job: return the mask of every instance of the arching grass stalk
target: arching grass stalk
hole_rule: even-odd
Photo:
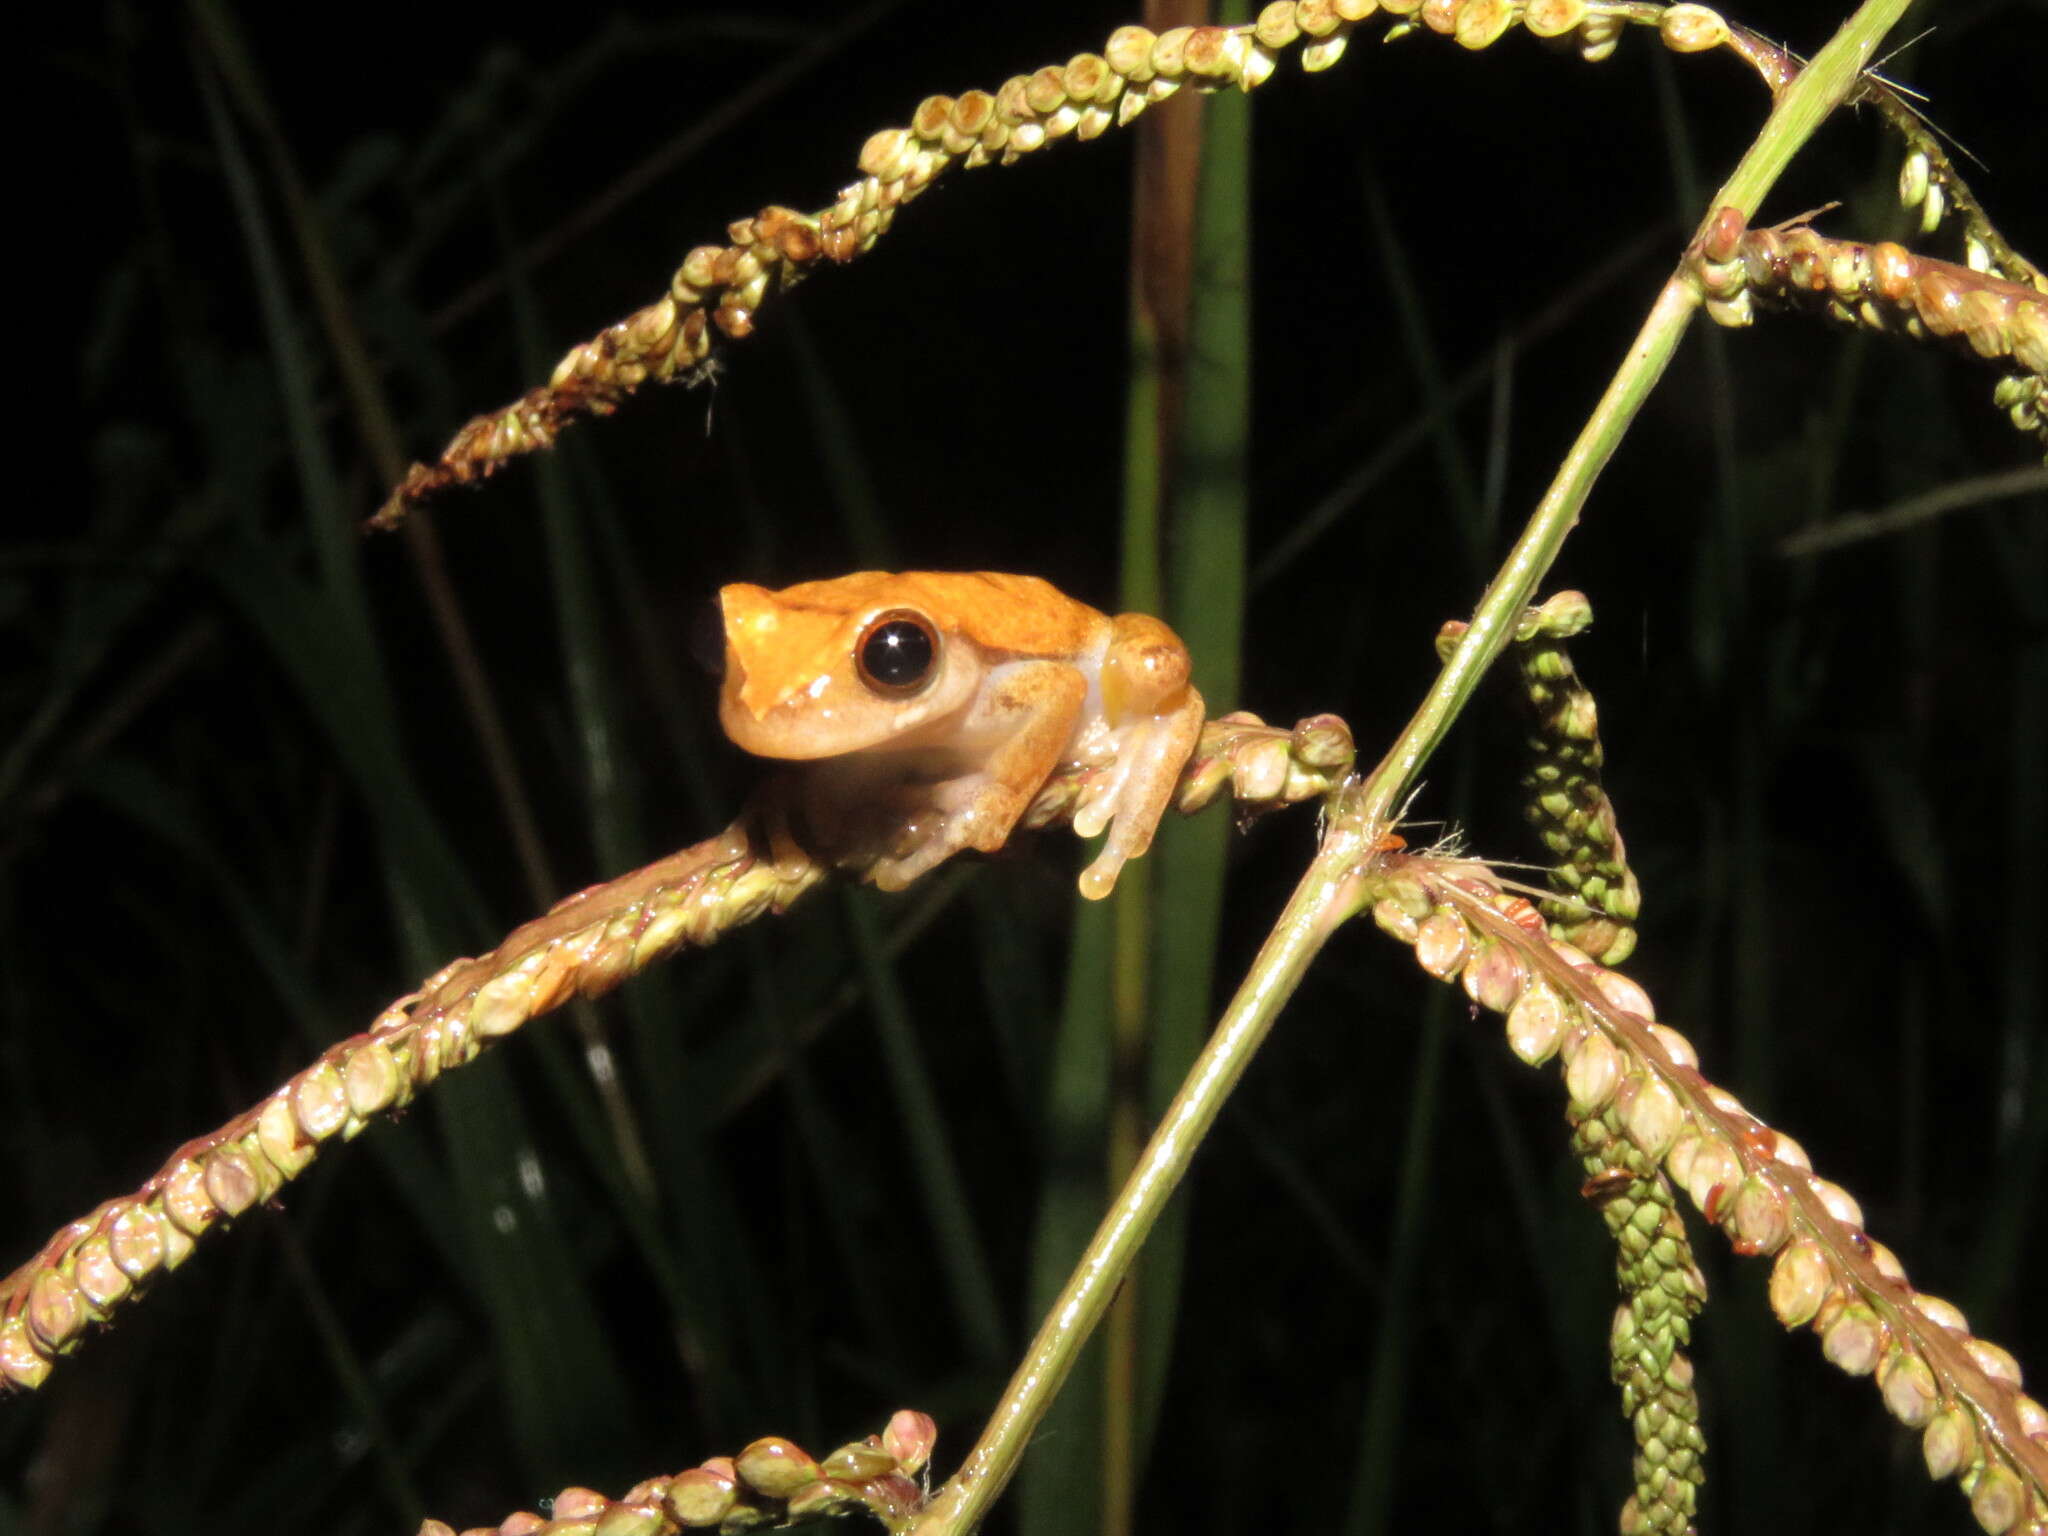
[[[1358,909],[1355,878],[1369,851],[1352,828],[1333,826],[1229,1006],[1046,1318],[974,1448],[912,1528],[916,1536],[952,1536],[972,1530],[1012,1476],[1036,1426],[1110,1302],[1225,1101],[1323,942]]]
[[[1477,609],[1470,628],[1416,713],[1348,807],[1367,825],[1385,825],[1412,786],[1492,662],[1512,637],[1516,623],[1557,556],[1601,470],[1617,448],[1628,426],[1664,372],[1702,298],[1681,267],[1668,279],[1617,371]],[[1749,221],[1793,155],[1836,107],[1852,94],[1882,39],[1907,8],[1908,0],[1866,0],[1808,66],[1779,95],[1759,136],[1709,203],[1706,216],[1732,205]]]
[[[1575,522],[1595,480],[1671,358],[1701,298],[1681,268],[1667,281],[1624,360],[1475,613],[1470,629],[1417,711],[1370,777],[1336,791],[1321,848],[1026,1354],[975,1447],[912,1528],[920,1536],[954,1536],[974,1529],[1013,1475],[1037,1424],[1105,1310],[1224,1102],[1323,942],[1358,908],[1362,874],[1396,808],[1502,648]],[[1867,0],[1806,69],[1781,92],[1759,136],[1712,201],[1709,212],[1733,205],[1749,219],[1791,157],[1835,107],[1851,95],[1880,40],[1902,15],[1908,0]]]

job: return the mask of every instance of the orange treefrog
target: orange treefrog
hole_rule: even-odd
[[[1204,721],[1185,647],[1166,624],[1142,614],[1107,616],[1034,577],[995,573],[863,572],[772,592],[743,582],[720,591],[725,653],[720,722],[735,744],[762,757],[810,761],[798,779],[796,804],[811,850],[831,857],[876,855],[870,877],[884,889],[898,889],[960,849],[1001,847],[1050,775],[1065,765],[1099,771],[1071,818],[1081,836],[1110,835],[1079,881],[1083,895],[1098,899],[1110,893],[1123,862],[1147,850]]]

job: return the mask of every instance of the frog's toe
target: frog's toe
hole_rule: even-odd
[[[969,802],[950,816],[944,838],[950,849],[969,847],[985,852],[993,852],[1006,844],[1026,804],[1021,796],[984,789]]]
[[[918,877],[941,862],[955,850],[955,845],[940,839],[933,839],[911,852],[899,857],[885,857],[875,860],[868,873],[868,880],[879,889],[889,892],[902,890]]]
[[[898,890],[965,847],[991,851],[1002,846],[1016,817],[1004,818],[1002,806],[983,799],[962,810],[941,813],[930,809],[906,822],[889,853],[872,863],[869,879],[884,890]]]
[[[1106,848],[1080,875],[1077,883],[1080,893],[1089,900],[1102,900],[1111,894],[1126,858],[1124,852],[1112,845]]]
[[[1071,823],[1076,834],[1084,838],[1091,838],[1100,834],[1113,818],[1116,810],[1116,797],[1112,794],[1098,793],[1081,802],[1072,813]]]
[[[1127,758],[1119,758],[1097,784],[1086,790],[1071,815],[1071,824],[1076,834],[1087,839],[1101,834],[1124,807],[1127,798],[1126,787],[1130,777],[1130,764]]]

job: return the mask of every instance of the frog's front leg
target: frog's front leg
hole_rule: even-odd
[[[1107,742],[1114,755],[1112,766],[1082,800],[1072,817],[1075,831],[1086,838],[1111,828],[1103,849],[1080,877],[1081,893],[1092,900],[1108,896],[1125,861],[1148,850],[1158,824],[1172,800],[1180,774],[1196,745],[1204,718],[1204,702],[1190,683],[1190,662],[1184,645],[1166,624],[1145,614],[1118,615],[1100,677]]]
[[[995,667],[965,717],[947,725],[948,751],[966,754],[972,768],[899,790],[907,811],[894,854],[875,861],[870,878],[883,890],[897,890],[963,847],[992,852],[1005,844],[1023,812],[1063,760],[1087,695],[1087,680],[1070,663],[1048,660],[1013,660]]]

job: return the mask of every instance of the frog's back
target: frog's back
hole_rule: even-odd
[[[869,571],[787,589],[777,597],[786,607],[814,607],[843,614],[894,605],[912,606],[926,613],[942,631],[965,635],[986,649],[1026,656],[1070,657],[1092,644],[1109,621],[1099,611],[1068,597],[1040,577],[994,572],[883,572]]]
[[[922,605],[942,627],[968,634],[985,648],[1023,655],[1069,657],[1088,646],[1108,620],[1098,610],[1069,597],[1039,577],[998,572],[906,572],[904,580],[914,583],[924,598]]]

